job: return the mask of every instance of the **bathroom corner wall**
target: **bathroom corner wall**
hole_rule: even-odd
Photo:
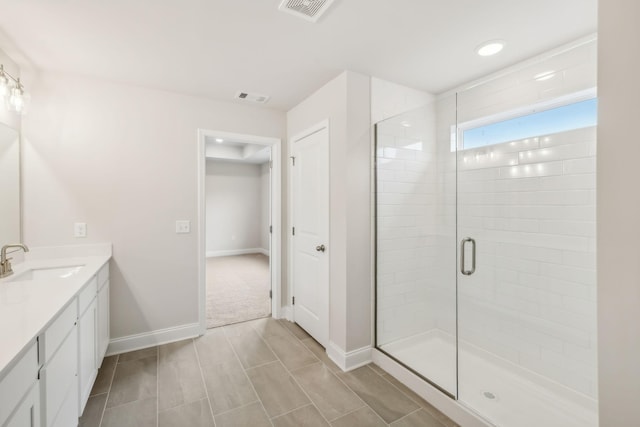
[[[112,339],[197,324],[199,309],[198,302],[197,217],[198,128],[282,138],[285,134],[285,114],[275,110],[247,106],[76,76],[46,72],[30,88],[33,94],[31,110],[24,120],[24,206],[25,242],[34,246],[92,243],[109,241],[113,243],[113,260],[111,266],[111,327]],[[73,225],[75,221],[87,222],[88,238],[80,239],[73,238]],[[179,219],[191,220],[191,234],[175,234],[175,222]]]
[[[330,170],[330,251],[330,342],[344,354],[372,346],[371,330],[372,305],[370,242],[371,244],[370,187],[371,129],[370,114],[370,77],[346,70],[287,113],[288,136],[292,137],[299,133],[324,120],[329,120]],[[290,230],[292,224],[288,223],[285,228]]]

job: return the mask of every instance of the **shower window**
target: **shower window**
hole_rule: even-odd
[[[457,142],[458,150],[465,150],[530,138],[596,126],[597,122],[597,100],[595,96],[595,90],[590,90],[585,93],[581,93],[539,104],[529,106],[524,109],[512,111],[491,117],[485,117],[458,125]]]

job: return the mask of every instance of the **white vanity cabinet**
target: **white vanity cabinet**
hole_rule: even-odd
[[[106,263],[84,287],[78,297],[79,314],[78,329],[78,359],[79,363],[78,378],[79,387],[78,404],[78,413],[82,414],[89,397],[99,369],[105,356],[109,341],[109,263]]]
[[[0,427],[76,427],[88,399],[109,343],[109,272],[110,246],[99,245],[88,249],[95,253],[85,256],[75,255],[61,256],[57,250],[45,248],[38,257],[25,261],[19,274],[29,271],[64,270],[72,266],[80,267],[70,275],[51,278],[24,275],[24,280],[0,281]],[[74,251],[60,249],[67,254]]]
[[[6,427],[34,427],[40,425],[40,392],[38,378],[38,347],[36,342],[34,341],[8,372],[0,380],[0,425]]]
[[[107,263],[87,282],[65,310],[44,333],[45,362],[41,372],[41,379],[43,383],[43,427],[67,427],[77,425],[78,418],[83,412],[89,397],[106,349],[104,342],[108,342],[108,326],[106,334],[100,333],[103,322],[109,322],[108,303],[105,312],[99,301],[99,289],[108,289],[108,274],[109,264]],[[62,342],[59,338],[52,339],[49,335],[64,336],[64,329],[68,334]],[[59,348],[55,346],[60,342]]]

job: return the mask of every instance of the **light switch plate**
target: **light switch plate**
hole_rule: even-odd
[[[177,220],[176,223],[176,233],[181,234],[186,233],[190,233],[190,221],[188,220]]]
[[[79,238],[83,238],[87,236],[87,224],[83,222],[76,222],[78,223],[74,223],[74,237]]]

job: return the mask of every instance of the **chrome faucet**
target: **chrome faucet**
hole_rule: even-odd
[[[23,244],[17,244],[9,244],[2,247],[0,251],[0,278],[3,278],[9,276],[13,273],[12,267],[10,261],[13,258],[7,258],[7,249],[12,248],[21,248],[24,252],[28,252],[29,250],[27,246]]]

